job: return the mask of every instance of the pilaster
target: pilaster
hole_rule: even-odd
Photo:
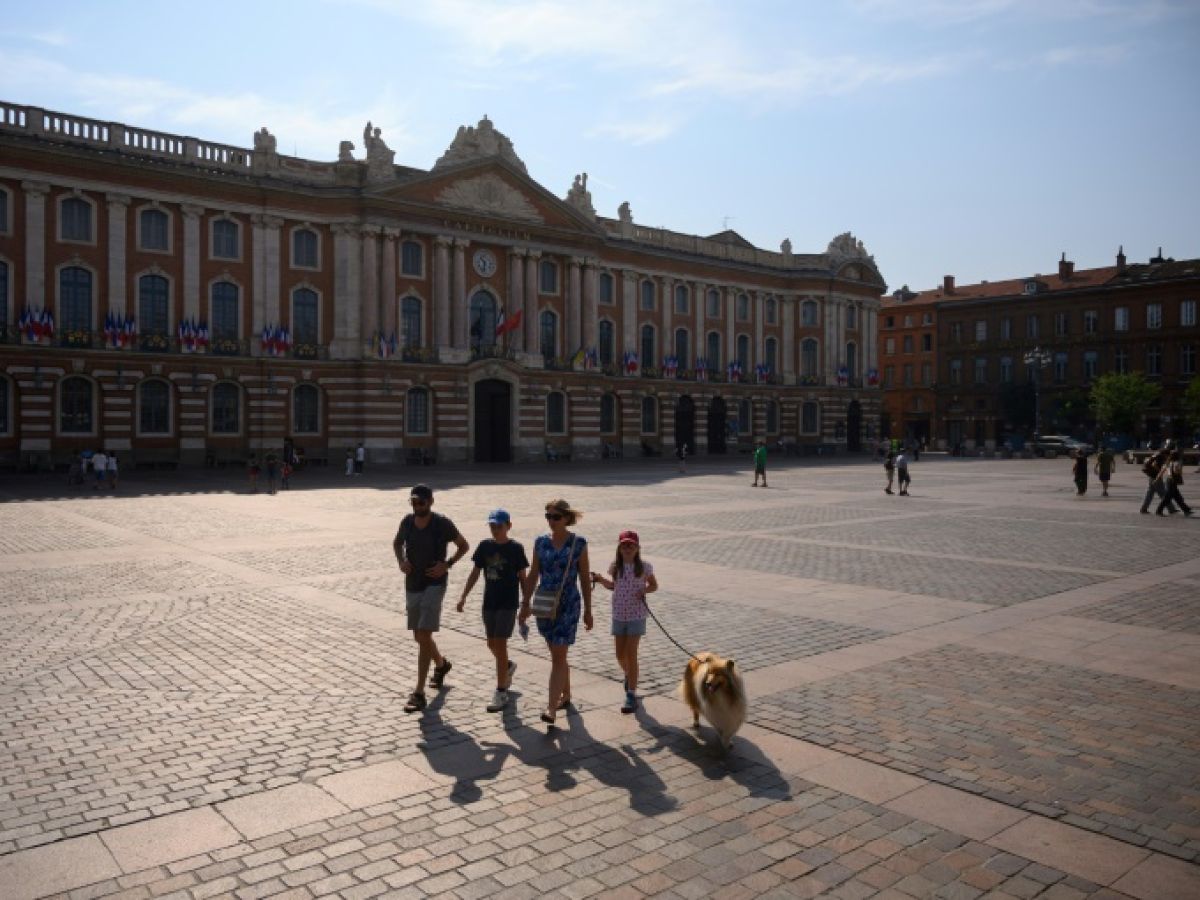
[[[263,285],[264,289],[263,303],[264,322],[276,324],[281,323],[281,241],[284,219],[274,216],[263,216],[264,255],[264,265]]]
[[[25,222],[26,229],[25,254],[26,283],[25,302],[27,307],[37,309],[44,308],[46,304],[45,279],[45,254],[46,232],[45,204],[50,188],[49,183],[34,181],[22,181],[21,186],[25,196],[26,205]]]
[[[786,381],[794,375],[796,370],[795,366],[796,338],[795,332],[796,324],[796,299],[793,295],[779,298],[781,318],[783,333],[781,370]],[[786,383],[793,383],[789,380]]]
[[[737,358],[736,337],[736,306],[737,290],[732,288],[721,288],[726,312],[726,336],[725,361],[727,365]]]
[[[106,196],[108,216],[108,290],[107,305],[108,311],[118,316],[124,316],[127,308],[126,288],[127,254],[126,238],[127,230],[127,212],[131,199],[128,195],[113,193]]]
[[[511,317],[521,313],[524,317],[520,327],[505,336],[509,346],[518,351],[526,349],[525,337],[528,324],[527,319],[531,319],[532,315],[523,311],[525,307],[525,250],[511,247],[508,254],[508,269],[509,279],[506,311],[506,317]]]
[[[265,215],[254,213],[251,217],[252,232],[251,261],[251,305],[252,319],[249,345],[251,356],[262,356],[262,348],[259,338],[266,322],[265,301],[266,290],[265,283]]]
[[[379,226],[369,225],[361,228],[360,233],[362,256],[362,278],[360,339],[364,342],[372,341],[379,330],[380,321],[379,298],[380,275],[379,270],[379,238],[383,229]]]
[[[200,205],[184,204],[181,208],[184,227],[183,256],[183,318],[190,320],[200,318],[200,221],[205,209]]]
[[[451,238],[439,235],[434,238],[434,311],[433,322],[434,326],[432,340],[434,346],[448,348],[451,342],[450,325],[450,274],[449,251]]]
[[[383,240],[378,298],[381,315],[382,330],[389,335],[398,334],[398,301],[396,288],[398,241],[400,234],[399,228],[383,228],[382,233]]]
[[[453,285],[451,295],[451,314],[453,333],[453,347],[459,350],[465,350],[469,347],[468,332],[468,322],[469,314],[466,291],[466,250],[470,241],[456,237],[453,241]]]
[[[540,349],[538,337],[538,321],[539,317],[538,300],[538,269],[542,251],[536,250],[529,250],[526,257],[525,278],[525,298],[526,352],[540,357]]]
[[[638,303],[637,284],[637,273],[626,269],[622,274],[623,318],[622,328],[623,352],[639,352],[637,340]],[[648,364],[646,361],[641,361],[642,365]]]
[[[563,356],[573,356],[582,344],[582,325],[581,321],[582,303],[582,270],[583,260],[577,256],[569,259],[565,308],[566,312],[566,345]]]
[[[761,291],[754,291],[751,295],[751,312],[754,320],[753,327],[753,337],[751,353],[753,359],[745,361],[747,366],[752,372],[754,366],[759,363],[765,361],[764,333],[765,317],[765,294]]]
[[[661,365],[662,359],[674,353],[673,331],[672,327],[674,298],[673,296],[674,282],[670,277],[664,276],[658,279],[662,306],[660,319],[661,323],[660,358],[652,364]]]
[[[597,331],[598,311],[597,304],[598,282],[598,260],[591,258],[584,260],[583,279],[583,303],[582,344],[589,350],[597,346]]]
[[[691,360],[681,361],[681,365],[689,369],[693,367],[696,359],[706,355],[705,308],[707,300],[707,285],[702,282],[696,282],[692,284],[694,308],[694,336]]]
[[[334,226],[334,338],[330,346],[331,359],[355,359],[361,356],[360,330],[361,254],[357,227],[350,224],[339,224]]]

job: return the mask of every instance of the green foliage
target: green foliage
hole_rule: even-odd
[[[1181,400],[1182,409],[1190,427],[1194,429],[1200,429],[1200,377],[1193,376]]]
[[[1073,433],[1084,430],[1089,423],[1091,402],[1089,394],[1081,388],[1072,388],[1062,393],[1056,398],[1053,418],[1058,430],[1062,430],[1068,433]]]
[[[1098,424],[1102,430],[1125,434],[1134,434],[1146,410],[1158,397],[1161,390],[1159,386],[1146,380],[1141,373],[1111,373],[1099,377],[1092,387],[1091,402]]]

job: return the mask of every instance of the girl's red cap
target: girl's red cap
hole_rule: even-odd
[[[619,543],[631,543],[640,547],[640,541],[637,532],[632,530],[625,530],[620,533],[619,538]]]

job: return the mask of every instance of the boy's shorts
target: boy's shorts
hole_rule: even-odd
[[[485,608],[481,611],[487,639],[501,639],[506,640],[512,637],[518,613],[518,607],[506,608]]]
[[[446,584],[429,586],[422,591],[406,593],[407,628],[411,631],[420,630],[432,632],[439,631],[443,598],[446,591]]]
[[[612,636],[644,636],[646,632],[646,619],[627,620],[612,620],[611,630]]]

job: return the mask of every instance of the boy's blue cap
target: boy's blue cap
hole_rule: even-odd
[[[494,524],[508,524],[511,520],[509,513],[504,508],[498,508],[491,511],[488,516],[487,522],[489,525]]]

